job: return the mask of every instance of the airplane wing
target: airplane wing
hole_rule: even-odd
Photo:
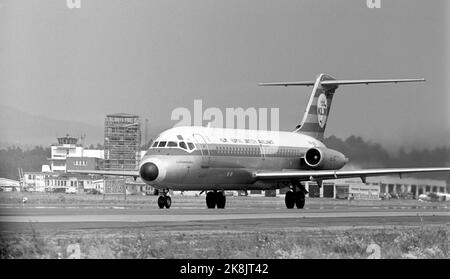
[[[318,181],[332,179],[354,178],[359,176],[365,183],[365,178],[371,176],[380,176],[396,174],[401,175],[403,174],[414,173],[435,172],[450,171],[450,167],[439,168],[401,168],[379,169],[351,170],[328,170],[286,171],[258,171],[254,173],[255,179],[260,181],[277,180],[289,180],[312,181]]]
[[[69,173],[88,174],[106,175],[115,176],[122,176],[139,177],[139,173],[138,171],[122,170],[111,171],[99,170],[70,170],[66,171]]]

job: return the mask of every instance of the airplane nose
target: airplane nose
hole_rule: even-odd
[[[158,177],[159,171],[157,167],[154,163],[149,162],[142,165],[139,172],[141,177],[145,180],[148,181],[152,181],[156,179]]]

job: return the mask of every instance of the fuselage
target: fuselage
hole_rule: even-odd
[[[293,132],[266,131],[235,129],[227,129],[203,127],[176,127],[165,131],[156,138],[142,159],[139,168],[148,163],[154,164],[157,168],[157,175],[151,178],[151,181],[145,179],[145,175],[141,175],[142,179],[148,184],[160,189],[167,188],[178,190],[207,190],[271,189],[282,187],[277,183],[255,183],[253,172],[260,170],[295,170],[304,169],[301,160],[307,150],[314,147],[319,148],[326,148],[323,143],[312,137]]]

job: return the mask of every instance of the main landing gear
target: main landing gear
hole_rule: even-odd
[[[171,200],[170,196],[166,195],[168,194],[168,191],[161,191],[160,194],[161,194],[158,199],[157,202],[160,209],[163,209],[164,207],[168,209],[171,207]]]
[[[305,200],[305,195],[303,192],[299,191],[296,192],[292,191],[288,191],[285,196],[285,203],[287,208],[290,209],[294,208],[295,205],[298,209],[300,209],[304,208]]]
[[[292,190],[288,191],[285,196],[285,203],[287,208],[289,209],[293,209],[295,205],[298,209],[300,209],[304,208],[305,202],[305,194],[308,193],[304,186],[300,184],[298,184],[292,186]]]
[[[210,191],[212,192],[208,192],[206,196],[206,202],[207,208],[212,209],[216,207],[217,205],[217,208],[221,209],[225,208],[226,203],[226,199],[225,194],[223,191]]]

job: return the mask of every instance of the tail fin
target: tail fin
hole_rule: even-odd
[[[261,83],[260,86],[314,86],[312,93],[301,123],[296,128],[295,132],[301,133],[322,140],[323,138],[334,94],[339,85],[363,84],[380,83],[393,83],[410,82],[425,81],[425,79],[394,79],[372,80],[337,80],[326,74],[319,74],[315,81],[311,81],[276,83]]]
[[[327,121],[331,106],[332,101],[337,85],[322,85],[321,82],[327,80],[336,80],[333,78],[325,74],[320,74],[317,78],[315,82],[314,87],[310,99],[303,117],[301,124],[297,126],[295,132],[297,132],[311,136],[318,139],[323,139],[324,133],[326,127]]]

